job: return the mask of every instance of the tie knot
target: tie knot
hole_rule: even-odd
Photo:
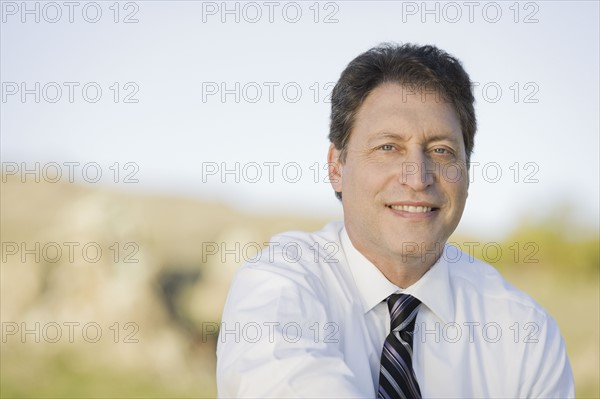
[[[404,294],[393,294],[388,297],[387,302],[390,314],[391,322],[391,331],[402,331],[414,321],[418,312],[418,308],[421,302],[416,298],[410,295]]]

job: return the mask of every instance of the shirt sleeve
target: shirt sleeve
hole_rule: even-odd
[[[326,292],[317,279],[299,265],[280,267],[272,264],[265,267],[255,265],[243,267],[234,278],[223,313],[217,349],[217,385],[219,397],[262,397],[371,397],[373,393],[364,392],[353,383],[354,377],[350,367],[345,363],[343,354],[339,347],[341,338],[338,326],[332,325],[331,312],[327,307]],[[327,326],[333,327],[331,331],[339,331],[336,335],[326,334]]]
[[[539,333],[528,338],[533,342],[528,343],[527,355],[524,359],[524,369],[528,375],[525,379],[526,383],[520,397],[537,398],[575,398],[574,383],[571,367],[566,351],[565,345],[556,322],[548,315],[539,323]]]

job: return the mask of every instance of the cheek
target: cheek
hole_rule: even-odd
[[[367,183],[366,178],[367,173],[357,165],[345,166],[343,173],[343,185],[345,189],[352,191],[356,193],[360,193],[362,187]]]
[[[373,201],[373,197],[377,195],[383,185],[381,175],[367,170],[359,170],[357,174],[353,176],[355,180],[353,182],[355,193],[357,197],[361,198],[362,201]]]
[[[451,201],[453,210],[458,216],[461,214],[465,206],[467,197],[468,189],[468,182],[462,181],[454,184],[447,191]]]
[[[460,167],[454,164],[443,165],[439,178],[439,182],[446,192],[453,197],[458,198],[466,197],[466,193],[469,185],[469,175],[465,168]]]
[[[362,161],[351,164],[347,164],[344,169],[342,183],[344,192],[352,193],[352,202],[372,203],[379,200],[382,195],[386,192],[398,177],[401,171],[393,165],[377,162]]]
[[[446,164],[442,164],[441,168],[441,177],[446,183],[459,185],[461,184],[468,183],[468,173],[466,169],[461,165],[457,163],[450,163]]]

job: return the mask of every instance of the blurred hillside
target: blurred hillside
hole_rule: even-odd
[[[1,353],[1,397],[215,397],[215,332],[231,277],[237,268],[276,233],[287,230],[318,230],[328,221],[288,215],[249,215],[219,204],[197,200],[114,191],[105,188],[64,183],[21,183],[18,179],[7,177],[0,190],[2,258],[0,277],[2,336]],[[569,227],[568,218],[559,217],[540,223],[526,223],[511,236],[499,243],[483,243],[464,237],[450,239],[464,250],[472,246],[474,255],[498,267],[513,284],[525,290],[549,310],[561,326],[574,369],[579,397],[599,397],[599,300],[598,294],[599,242],[597,233],[580,235]]]
[[[215,396],[214,367],[215,334],[205,334],[218,322],[232,274],[246,257],[252,257],[259,246],[278,231],[294,229],[318,230],[325,222],[291,217],[247,215],[219,204],[178,198],[145,196],[65,183],[25,183],[9,178],[1,187],[1,213],[2,261],[1,275],[2,363],[2,397],[118,397]],[[40,334],[22,334],[25,329],[36,331]],[[102,338],[94,342],[96,331],[101,331]],[[58,330],[63,336],[54,342]],[[70,327],[73,333],[72,343],[69,338]]]

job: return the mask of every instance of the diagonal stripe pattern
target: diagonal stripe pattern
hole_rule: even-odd
[[[407,398],[421,398],[421,393],[412,366],[412,354],[413,332],[420,301],[412,296],[404,294],[393,294],[388,297],[387,302],[390,313],[391,323],[391,331],[384,343],[381,359],[378,394],[379,399]]]

